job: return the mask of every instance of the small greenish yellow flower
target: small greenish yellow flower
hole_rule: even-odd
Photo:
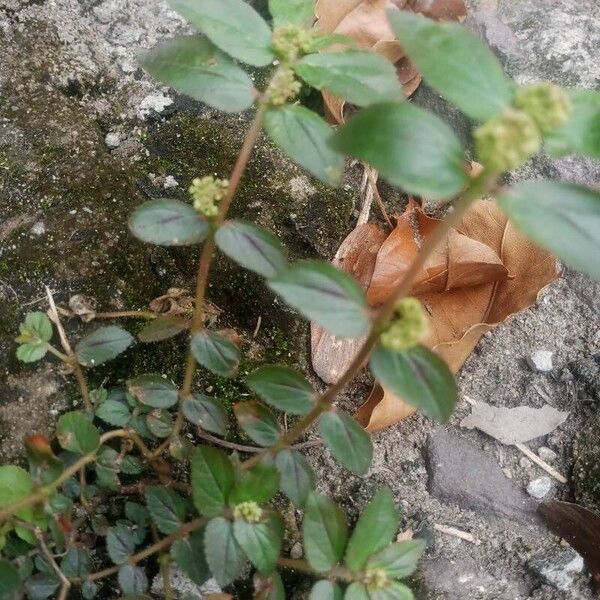
[[[281,68],[274,76],[266,92],[266,97],[267,103],[271,106],[280,106],[292,99],[297,95],[301,88],[301,83],[296,79],[292,70],[287,68]]]
[[[400,300],[396,304],[394,317],[390,323],[389,327],[380,335],[380,341],[382,346],[390,350],[401,352],[409,349],[417,345],[427,333],[428,321],[427,316],[419,300],[413,297],[408,297]]]
[[[233,512],[234,518],[237,519],[243,520],[249,523],[257,523],[261,521],[263,516],[263,511],[257,503],[253,501],[248,501],[239,504],[234,507]]]
[[[526,112],[512,108],[507,108],[503,113],[480,126],[474,132],[476,152],[480,162],[491,171],[499,173],[517,168],[523,164],[540,149],[542,141],[541,135],[535,120]]]
[[[195,178],[190,186],[188,191],[193,200],[194,208],[199,212],[207,217],[215,217],[218,213],[218,204],[223,198],[228,188],[229,184],[227,180],[218,179],[212,176],[206,176],[201,178]]]
[[[366,570],[363,580],[363,583],[367,588],[371,592],[387,588],[391,582],[389,577],[384,569],[378,568],[370,568]]]
[[[566,92],[561,88],[549,82],[542,82],[522,88],[517,92],[515,106],[529,115],[536,123],[540,131],[545,134],[549,133],[567,122],[572,110],[571,102]]]
[[[275,29],[272,36],[272,47],[275,53],[280,60],[285,63],[293,62],[300,55],[309,52],[315,35],[311,31],[292,25],[286,25]]]

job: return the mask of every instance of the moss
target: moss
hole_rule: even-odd
[[[596,414],[588,422],[575,443],[574,452],[575,463],[573,474],[575,485],[575,494],[577,501],[586,507],[600,513],[600,414]]]

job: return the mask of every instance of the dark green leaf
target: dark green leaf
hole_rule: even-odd
[[[145,374],[132,379],[127,382],[128,391],[140,401],[144,405],[156,408],[168,408],[177,404],[179,392],[177,388],[168,380],[156,374]]]
[[[192,490],[194,503],[199,512],[207,516],[213,516],[219,514],[226,505],[229,494],[234,485],[234,471],[232,463],[224,452],[216,448],[205,446],[200,446],[195,450],[191,460],[192,482]]]
[[[440,23],[408,11],[389,11],[389,21],[404,50],[423,75],[426,82],[473,119],[485,121],[499,113],[512,103],[514,86],[504,74],[500,64],[490,49],[477,37],[462,26],[452,23]]]
[[[85,581],[81,587],[81,593],[84,600],[92,600],[97,594],[98,590],[98,586],[92,581],[88,580],[89,581]]]
[[[112,561],[117,565],[125,563],[129,557],[134,553],[135,547],[135,540],[132,531],[129,527],[122,525],[117,525],[108,529],[106,539],[107,551]]]
[[[380,568],[386,571],[390,578],[398,579],[406,577],[412,574],[416,570],[418,560],[425,550],[426,545],[423,540],[415,539],[413,540],[403,541],[392,544],[367,560],[367,568]]]
[[[140,527],[146,527],[149,523],[150,516],[149,512],[146,507],[138,503],[132,502],[125,502],[125,514],[128,519]]]
[[[221,403],[214,399],[202,394],[197,394],[183,401],[183,412],[186,418],[192,423],[202,428],[202,429],[221,436],[225,435],[227,428],[227,415]]]
[[[122,461],[120,466],[123,473],[128,474],[135,475],[141,473],[143,469],[140,459],[134,456],[126,455]]]
[[[239,350],[231,340],[217,332],[206,330],[202,330],[194,335],[191,341],[191,350],[197,362],[215,374],[225,377],[231,377],[237,369],[239,362]]]
[[[138,333],[138,338],[141,342],[148,343],[156,342],[168,339],[177,335],[188,328],[189,323],[186,319],[173,315],[162,315],[153,320]]]
[[[29,473],[19,466],[13,465],[0,466],[0,509],[4,508],[9,505],[24,499],[32,493],[34,485],[33,479]],[[33,519],[33,509],[30,507],[24,507],[15,514],[20,518],[30,523]]]
[[[354,473],[363,474],[367,471],[371,463],[373,451],[370,435],[346,412],[341,410],[332,410],[324,413],[319,420],[319,428],[320,434],[332,454],[341,464]]]
[[[94,332],[81,340],[75,347],[75,353],[79,362],[85,366],[97,366],[113,359],[127,349],[134,341],[133,337],[125,330],[117,326],[109,326],[99,328]]]
[[[95,411],[96,416],[107,423],[116,427],[123,427],[128,423],[131,417],[130,411],[127,405],[122,402],[115,400],[106,400],[97,407]]]
[[[166,409],[155,409],[146,416],[146,421],[149,429],[157,438],[165,438],[169,436],[173,429],[173,417]]]
[[[109,447],[105,446],[100,449],[95,465],[97,477],[97,484],[102,487],[110,490],[117,491],[121,485],[118,477],[119,467],[118,461],[119,457],[117,451]]]
[[[281,244],[276,236],[270,231],[243,221],[226,221],[217,231],[215,235],[215,241],[220,250],[244,268],[251,270],[266,278],[273,277],[286,267],[287,263]]]
[[[314,19],[315,11],[315,0],[269,0],[269,11],[272,15],[275,27],[291,25],[310,27]]]
[[[414,600],[414,596],[409,588],[403,584],[394,581],[387,586],[383,588],[372,590],[368,590],[364,584],[356,582],[350,584],[345,593],[344,600]]]
[[[97,449],[100,443],[100,436],[98,430],[84,414],[80,412],[73,411],[64,414],[58,419],[56,431],[56,436],[62,448],[80,454],[87,454]]]
[[[436,200],[449,198],[459,193],[469,180],[464,167],[464,152],[460,142],[454,133],[442,120],[430,113],[409,103],[395,103],[389,102],[371,106],[361,111],[349,120],[347,124],[336,133],[332,142],[337,149],[371,164],[391,183],[408,192]]]
[[[381,101],[404,98],[402,88],[398,80],[395,68],[389,60],[382,56],[372,52],[360,51],[347,51],[316,54],[309,55],[301,59],[294,67],[295,71],[310,85],[320,90],[326,90],[358,106],[365,106]]]
[[[309,600],[342,600],[343,595],[340,587],[336,583],[326,580],[321,580],[314,584],[309,595]]]
[[[253,579],[253,583],[255,592],[254,600],[285,600],[285,591],[282,579],[280,575],[277,571],[273,571],[270,575],[266,576],[256,572]]]
[[[239,576],[247,562],[244,553],[235,539],[233,531],[233,524],[222,517],[218,517],[211,520],[206,527],[205,536],[205,554],[207,562],[214,577],[221,586],[226,586]]]
[[[148,579],[143,569],[139,567],[131,565],[124,565],[119,569],[118,578],[119,586],[124,594],[142,594],[148,589]]]
[[[266,111],[264,125],[267,133],[280,148],[298,164],[323,182],[330,185],[337,185],[341,177],[344,161],[344,157],[329,146],[329,140],[332,134],[332,128],[319,116],[301,105],[287,105],[280,108],[273,108]]]
[[[85,579],[91,571],[91,563],[89,551],[86,549],[75,547],[71,547],[60,562],[60,568],[64,575],[69,578],[74,577]]]
[[[315,488],[315,475],[312,469],[302,454],[296,450],[286,449],[278,453],[275,460],[275,464],[280,474],[280,488],[296,506],[303,507],[310,490],[311,491]]]
[[[263,522],[255,523],[249,523],[243,520],[235,520],[233,527],[235,539],[250,561],[261,573],[268,574],[275,569],[280,554],[284,532],[284,525],[280,514],[270,514]]]
[[[444,423],[450,418],[457,400],[458,394],[456,383],[454,377],[446,363],[439,357],[431,351],[424,347],[418,346],[403,352],[397,352],[378,346],[373,353],[370,362],[371,370],[378,381],[408,403],[419,408],[426,416]]]
[[[0,561],[0,598],[10,599],[15,592],[21,587],[22,583],[18,570],[9,563],[5,561]]]
[[[246,382],[249,388],[261,397],[265,402],[282,411],[297,415],[302,415],[307,413],[315,406],[312,387],[304,377],[295,370],[285,366],[277,365],[264,365],[247,377]]]
[[[60,585],[60,581],[54,573],[38,573],[26,581],[25,587],[28,600],[44,600],[52,596],[59,587]]]
[[[546,145],[549,154],[553,156],[563,156],[569,154],[581,154],[600,159],[600,92],[588,90],[569,90],[572,104],[572,113],[568,122],[560,128],[547,136]]]
[[[274,466],[260,463],[252,469],[243,472],[232,491],[229,498],[229,504],[232,506],[245,502],[253,501],[259,504],[264,504],[270,500],[278,492],[280,478],[277,470]]]
[[[340,507],[335,504],[327,497],[311,492],[308,496],[305,508],[303,527],[304,548],[307,559],[312,568],[319,572],[327,571],[337,564],[343,556],[348,536],[348,532],[345,515]]]
[[[159,531],[165,534],[169,534],[173,533],[179,529],[185,520],[187,506],[185,500],[175,492],[169,488],[153,486],[146,489],[145,495],[146,503],[151,516]]]
[[[308,260],[298,262],[269,282],[269,286],[289,304],[298,310],[307,318],[314,321],[336,336],[343,337],[360,337],[369,329],[370,321],[363,292],[354,279],[329,263]]]
[[[363,568],[368,558],[388,545],[395,537],[399,523],[399,512],[395,505],[393,494],[389,488],[383,487],[376,494],[361,514],[349,541],[345,557],[345,562],[348,568],[353,571],[358,571]]]
[[[253,104],[257,94],[252,81],[248,75],[228,57],[217,49],[209,40],[201,36],[180,36],[162,43],[143,57],[141,64],[149,73],[162,82],[191,97],[226,112],[239,112],[247,109]]]
[[[518,184],[500,197],[498,201],[501,207],[520,230],[537,243],[554,253],[566,264],[595,278],[600,280],[600,261],[597,256],[600,245],[600,191],[574,184],[545,181],[531,181]]]
[[[203,0],[199,2],[195,0],[168,0],[171,6],[209,38],[217,46],[226,53],[243,62],[255,66],[264,66],[272,62],[274,57],[271,50],[271,32],[268,26],[259,14],[250,6],[242,0]]]
[[[148,201],[136,209],[129,220],[129,227],[132,233],[141,241],[163,246],[184,246],[203,242],[209,230],[209,225],[206,219],[191,206],[178,200],[164,199]]]
[[[233,408],[238,423],[241,428],[253,441],[262,446],[273,446],[279,441],[281,434],[281,429],[276,419],[268,408],[256,401],[236,403]]]
[[[176,563],[192,581],[198,585],[205,583],[210,577],[210,571],[205,557],[204,542],[204,529],[194,531],[190,536],[175,541],[170,550],[171,556]]]

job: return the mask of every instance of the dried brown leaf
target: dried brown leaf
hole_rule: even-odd
[[[440,20],[451,21],[462,21],[466,17],[467,11],[463,0],[408,0],[407,8],[415,12],[419,12],[431,18]]]

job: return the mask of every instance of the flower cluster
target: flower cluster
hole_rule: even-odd
[[[385,570],[380,568],[371,568],[366,570],[363,581],[364,584],[370,592],[373,592],[384,589],[390,585],[390,580]]]
[[[548,134],[567,122],[571,113],[572,106],[569,98],[563,89],[548,82],[542,82],[537,84],[525,87],[519,90],[516,97],[515,106],[529,115],[535,122],[540,131],[544,134]]]
[[[380,335],[380,341],[383,347],[398,352],[407,350],[415,346],[420,342],[427,332],[427,316],[419,300],[409,296],[398,301],[395,308],[395,315],[387,329]]]
[[[267,103],[271,106],[282,106],[297,95],[301,88],[301,84],[296,78],[292,70],[287,68],[281,68],[274,76],[266,92],[266,97]]]
[[[263,516],[263,511],[257,503],[253,501],[248,501],[236,505],[233,510],[233,515],[235,519],[240,519],[253,524],[260,522]]]
[[[219,179],[212,176],[207,176],[200,178],[195,178],[190,186],[188,191],[193,200],[194,208],[206,217],[215,217],[218,213],[218,204],[224,196],[228,188],[229,184],[228,180]]]
[[[310,52],[314,38],[313,32],[293,25],[286,25],[275,29],[272,36],[272,47],[275,53],[280,60],[285,63],[290,63],[297,59],[299,55]]]

